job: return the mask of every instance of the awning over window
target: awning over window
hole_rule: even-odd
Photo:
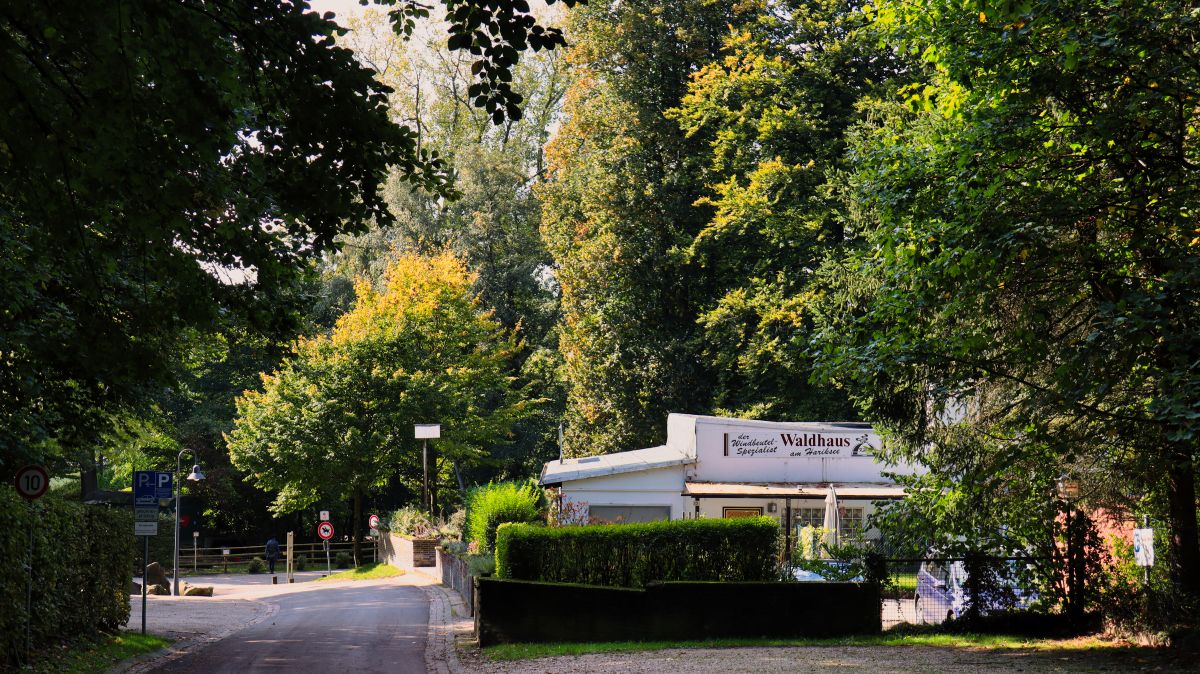
[[[828,492],[829,483],[797,484],[773,483],[756,483],[685,482],[683,495],[696,498],[824,498]],[[888,483],[833,483],[839,499],[883,500],[904,498],[907,494],[902,486]]]

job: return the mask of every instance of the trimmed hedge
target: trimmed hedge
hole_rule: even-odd
[[[19,664],[25,656],[27,590],[30,528],[35,536],[33,554],[32,639],[34,649],[104,632],[116,632],[128,619],[130,608],[128,591],[134,560],[133,522],[130,511],[104,506],[88,506],[51,493],[29,506],[6,484],[0,490],[0,596],[0,670]]]
[[[720,583],[689,582],[653,583],[643,589],[477,578],[475,628],[481,647],[498,643],[693,640],[732,638],[784,638],[829,637],[881,632],[880,586],[870,583],[792,583],[770,582]],[[530,607],[556,607],[551,612]]]
[[[497,577],[510,579],[623,587],[641,587],[651,581],[769,581],[777,578],[779,523],[768,517],[753,518],[680,520],[637,524],[599,525],[548,528],[509,524],[498,527],[495,553]]]

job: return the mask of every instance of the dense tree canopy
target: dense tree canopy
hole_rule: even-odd
[[[986,465],[1023,466],[1044,485],[1059,471],[1084,479],[1089,503],[1132,508],[1142,496],[1165,511],[1170,527],[1170,555],[1179,587],[1200,597],[1200,569],[1194,481],[1200,399],[1196,354],[1200,352],[1200,264],[1197,214],[1200,110],[1200,16],[1170,1],[1116,4],[1081,2],[955,4],[932,1],[879,3],[876,21],[896,47],[925,58],[928,74],[901,103],[879,102],[872,114],[874,123],[855,150],[861,160],[856,178],[863,205],[877,212],[882,222],[869,233],[871,248],[853,261],[860,289],[858,312],[844,312],[823,340],[829,373],[866,391],[870,416],[900,429],[937,469],[964,480],[987,475]],[[955,442],[961,419],[988,442]],[[1019,469],[999,473],[1029,482]]]
[[[141,402],[171,379],[172,361],[184,350],[177,337],[192,328],[207,331],[231,322],[269,330],[295,322],[287,286],[342,234],[363,231],[369,219],[386,225],[391,219],[380,190],[391,166],[412,186],[445,193],[449,178],[438,158],[418,147],[416,131],[389,118],[386,86],[333,39],[340,27],[298,2],[134,1],[113,6],[87,2],[16,3],[0,14],[0,227],[4,324],[0,331],[0,459],[3,465],[65,453],[72,457],[107,427],[113,411]],[[521,50],[562,45],[561,33],[538,25],[524,2],[445,1],[451,48],[472,54],[471,100],[497,121],[519,117],[519,98],[508,84]],[[406,34],[427,9],[414,2],[389,2],[395,30]]]

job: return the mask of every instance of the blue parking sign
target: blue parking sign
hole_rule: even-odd
[[[173,498],[173,473],[162,471],[136,471],[133,476],[134,496],[135,505],[157,505],[160,500]]]

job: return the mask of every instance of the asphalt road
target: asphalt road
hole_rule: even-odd
[[[425,673],[424,655],[428,617],[428,600],[420,587],[396,585],[356,585],[279,595],[270,600],[280,607],[274,616],[236,632],[196,652],[165,663],[154,672],[216,673],[221,672],[301,672],[308,674],[345,672]]]

